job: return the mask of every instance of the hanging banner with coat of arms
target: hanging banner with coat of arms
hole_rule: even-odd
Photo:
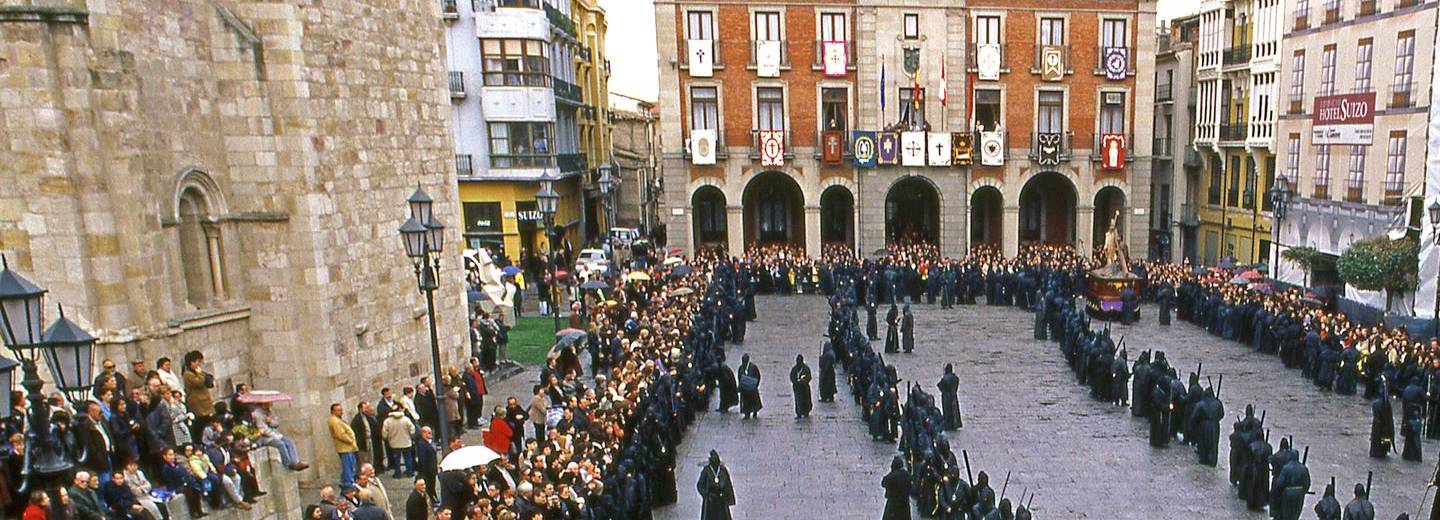
[[[778,167],[784,165],[784,131],[780,130],[762,130],[759,132],[760,154],[760,162],[762,167]]]
[[[711,165],[715,164],[716,158],[716,148],[715,150],[717,132],[713,129],[691,129],[690,150],[693,165]]]
[[[1059,46],[1043,46],[1041,49],[1041,80],[1053,82],[1062,80],[1065,74],[1066,66],[1064,56],[1064,48]]]
[[[997,131],[980,132],[981,164],[985,166],[1003,166],[1005,153],[1002,133]]]
[[[893,165],[898,164],[899,160],[900,141],[898,133],[892,132],[881,132],[878,138],[878,163],[882,165]]]
[[[836,164],[841,163],[844,149],[844,139],[843,132],[839,130],[827,130],[822,133],[822,158],[823,162],[831,164]]]
[[[761,77],[779,77],[781,61],[781,42],[775,41],[762,40],[755,43],[756,47],[756,55],[757,75]]]
[[[1107,79],[1118,81],[1125,80],[1127,76],[1129,65],[1128,49],[1124,47],[1106,47],[1104,50],[1104,66]]]
[[[1041,165],[1060,165],[1062,146],[1061,148],[1062,134],[1058,133],[1038,133],[1036,136],[1036,162]]]
[[[938,132],[931,132],[927,134],[928,139],[927,146],[928,156],[927,161],[929,166],[950,166],[952,161],[951,150],[951,137],[948,133]]]
[[[926,166],[926,132],[915,131],[913,132],[902,132],[900,141],[901,166]]]
[[[853,134],[852,149],[853,157],[855,166],[861,168],[872,168],[876,166],[877,150],[876,133],[872,131],[855,131]]]
[[[1103,169],[1112,170],[1122,169],[1125,162],[1126,148],[1125,137],[1123,134],[1113,133],[1106,133],[1101,135],[1101,163]]]
[[[713,40],[703,39],[701,40],[688,40],[687,45],[689,56],[688,62],[689,68],[689,74],[693,77],[713,77],[714,51]]]
[[[1000,44],[990,44],[981,44],[977,45],[977,50],[976,61],[978,72],[978,76],[980,80],[999,80],[1002,61]]]
[[[838,41],[824,41],[822,45],[824,75],[828,77],[843,77],[847,75],[847,67],[848,57],[847,53],[846,42]]]
[[[952,159],[951,164],[959,166],[970,165],[973,161],[973,134],[968,132],[956,132],[951,135],[951,145]]]

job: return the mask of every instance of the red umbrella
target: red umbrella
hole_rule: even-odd
[[[237,398],[238,401],[249,404],[268,403],[287,401],[294,399],[287,394],[278,391],[258,390],[253,390],[244,394],[240,394]]]
[[[1238,276],[1245,278],[1249,280],[1254,280],[1263,279],[1265,275],[1256,270],[1252,269],[1244,272]]]

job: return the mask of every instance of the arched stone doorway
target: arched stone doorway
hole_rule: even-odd
[[[939,228],[940,202],[939,192],[933,183],[927,178],[916,176],[908,176],[894,183],[887,193],[885,207],[886,243],[910,241],[938,244],[940,232]]]
[[[1092,247],[1098,248],[1104,246],[1104,238],[1111,225],[1111,221],[1119,211],[1119,216],[1116,222],[1122,233],[1127,229],[1125,225],[1126,217],[1124,210],[1126,201],[1123,191],[1114,186],[1108,186],[1098,191],[1094,197],[1093,230],[1091,241]],[[1126,236],[1127,244],[1131,237]]]
[[[843,186],[835,185],[824,190],[820,198],[821,228],[821,239],[824,244],[838,243],[854,247],[854,223],[855,219],[854,204],[854,198],[850,190]]]
[[[1034,176],[1025,184],[1020,194],[1020,212],[1019,239],[1021,243],[1034,242],[1057,244],[1073,244],[1075,239],[1077,191],[1069,179],[1059,173],[1045,172]]]
[[[805,241],[803,215],[803,196],[800,187],[790,176],[780,172],[771,171],[756,175],[747,185],[742,200],[744,215],[744,241],[745,245],[756,244],[786,243],[804,246]]]
[[[1003,195],[998,189],[992,186],[982,186],[974,191],[971,198],[971,222],[970,243],[972,247],[981,243],[999,247],[1002,237],[1002,217]]]
[[[692,227],[696,248],[716,246],[724,246],[728,238],[728,231],[725,195],[721,190],[713,186],[702,186],[693,193],[691,206],[692,210]]]

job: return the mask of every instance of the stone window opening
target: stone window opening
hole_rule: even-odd
[[[185,281],[186,301],[196,308],[201,309],[213,306],[226,297],[225,270],[223,256],[223,243],[222,230],[205,193],[196,187],[187,187],[180,194],[178,204],[178,236],[181,265]]]

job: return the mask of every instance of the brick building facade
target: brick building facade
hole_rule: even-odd
[[[877,0],[822,2],[751,2],[715,4],[682,0],[656,2],[664,155],[666,220],[671,243],[687,248],[722,244],[734,251],[755,242],[790,242],[818,254],[823,243],[842,242],[866,252],[903,238],[936,242],[945,254],[956,255],[981,242],[997,244],[1012,255],[1023,242],[1069,243],[1087,250],[1099,242],[1116,211],[1136,254],[1146,252],[1154,77],[1154,2],[1099,0],[1056,2],[932,2]],[[878,132],[879,147],[892,151],[903,142],[936,158],[875,165],[854,157],[876,155],[876,143],[858,145],[855,132]],[[981,166],[981,130],[995,133],[999,164]],[[767,153],[763,130],[781,130],[780,156]],[[967,164],[948,148],[962,139],[967,135],[974,150]],[[1059,74],[1046,74],[1040,61],[1052,53],[1062,64]],[[1104,161],[1102,134],[1109,134],[1119,147]],[[713,51],[712,62],[696,62],[695,47]],[[1119,69],[1107,74],[1104,59],[1118,53]],[[1040,154],[1036,142],[1056,143],[1055,154]],[[765,54],[779,48],[778,66],[766,66]],[[897,139],[884,146],[888,131]]]

